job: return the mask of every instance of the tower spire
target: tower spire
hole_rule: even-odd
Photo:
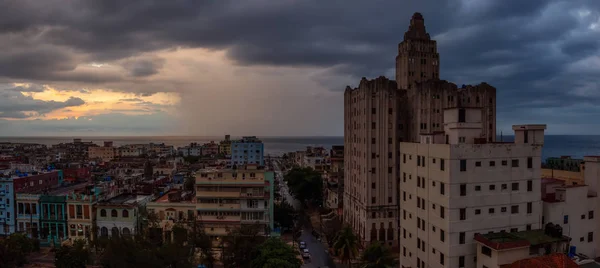
[[[421,13],[417,12],[415,13],[414,13],[410,21],[409,29],[406,33],[405,31],[404,40],[412,39],[413,40],[431,40],[430,35],[427,33],[426,28],[424,23],[424,19]]]

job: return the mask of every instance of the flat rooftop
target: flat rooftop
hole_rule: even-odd
[[[145,195],[125,194],[121,194],[110,199],[102,202],[100,203],[111,204],[134,204],[139,202],[143,200],[149,196],[150,195]]]
[[[182,192],[176,189],[172,189],[154,201],[152,202],[161,203],[169,203],[169,195],[172,194],[180,192],[182,193],[182,195],[186,192]],[[189,200],[174,201],[171,203],[195,203],[196,198],[194,196]]]
[[[534,230],[515,232],[510,233],[506,232],[497,232],[485,234],[478,234],[475,236],[475,240],[487,246],[496,250],[501,250],[524,247],[534,246],[551,243],[568,240],[570,239],[567,236],[557,237],[546,235],[544,230]]]

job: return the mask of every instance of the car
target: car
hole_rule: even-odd
[[[307,253],[308,255],[309,251],[308,248],[304,248],[303,251],[303,253]]]
[[[306,259],[310,258],[310,254],[308,253],[302,253],[302,258]]]
[[[304,241],[300,241],[299,244],[299,248],[302,249],[306,249],[306,243]]]

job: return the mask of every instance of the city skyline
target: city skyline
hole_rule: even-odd
[[[595,77],[600,73],[600,59],[597,55],[600,45],[600,5],[592,1],[530,1],[525,5],[512,1],[473,4],[469,1],[422,1],[420,5],[383,1],[371,4],[356,1],[344,2],[343,8],[334,3],[288,1],[269,5],[262,1],[209,3],[201,1],[163,2],[110,2],[75,1],[72,6],[58,0],[48,2],[28,1],[6,1],[0,4],[5,10],[15,10],[0,19],[0,43],[10,48],[0,54],[0,106],[0,136],[113,136],[146,135],[219,136],[226,132],[236,136],[247,134],[262,136],[343,136],[343,91],[346,85],[357,86],[361,77],[374,78],[382,74],[394,80],[394,57],[408,23],[406,19],[415,12],[422,12],[432,39],[437,40],[440,56],[440,78],[460,85],[486,82],[497,88],[498,108],[497,134],[510,132],[510,125],[535,122],[548,123],[548,134],[593,134],[600,129],[591,122],[600,111],[594,104],[600,97]],[[369,21],[355,19],[366,14],[376,14]],[[331,12],[340,9],[339,16],[331,16]]]

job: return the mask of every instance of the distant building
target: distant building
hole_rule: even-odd
[[[211,141],[211,142],[203,144],[202,147],[202,155],[205,156],[215,156],[218,154],[219,150],[219,145],[217,144],[213,141]]]
[[[162,232],[162,237],[164,241],[171,241],[173,238],[172,233],[172,229],[176,224],[180,224],[185,227],[190,227],[190,224],[196,221],[196,198],[192,192],[187,192],[179,190],[172,190],[146,205],[149,213],[155,213],[159,221],[159,227]]]
[[[231,146],[231,164],[234,165],[256,164],[264,167],[264,145],[262,141],[255,136],[247,136],[238,140],[232,141]]]
[[[183,156],[183,157],[194,156],[201,156],[202,154],[202,146],[197,143],[190,143],[190,145],[178,148],[177,150],[177,154]]]
[[[232,142],[230,138],[230,135],[225,135],[225,139],[219,142],[219,154],[229,157],[231,156],[231,144]]]
[[[18,193],[17,192],[16,197],[17,211],[16,209],[17,217],[16,221],[17,225],[17,232],[21,232],[27,234],[31,238],[35,237],[39,237],[40,233],[40,228],[39,224],[40,218],[40,208],[39,204],[40,198],[40,194]]]
[[[0,175],[0,235],[8,235],[14,233],[16,230],[15,226],[16,219],[16,215],[14,214],[15,208],[15,198],[14,183],[13,178],[2,178]]]
[[[104,146],[97,146],[89,147],[88,150],[88,158],[92,160],[99,160],[102,162],[109,162],[113,160],[118,154],[117,149],[113,147],[113,143],[106,141],[108,142],[104,142]]]

